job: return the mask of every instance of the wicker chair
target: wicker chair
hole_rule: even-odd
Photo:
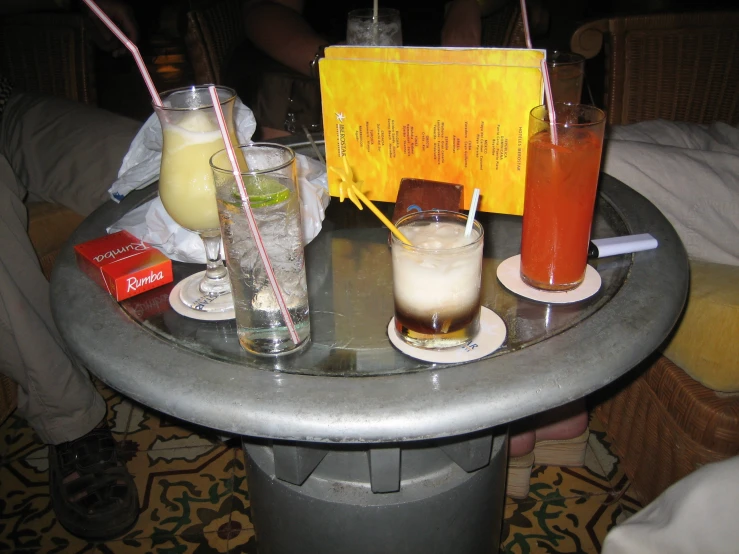
[[[50,13],[46,14],[25,14],[5,17],[0,20],[0,71],[12,80],[17,89],[62,97],[90,104],[96,104],[96,92],[94,78],[94,58],[83,16],[78,14]]]
[[[0,21],[0,73],[9,77],[18,89],[28,92],[35,92],[62,97],[91,104],[96,104],[96,95],[92,49],[83,17],[78,14],[55,13],[51,14],[27,14],[4,17]],[[56,257],[62,246],[83,218],[74,212],[60,205],[46,202],[28,203],[29,235],[45,275],[48,280]],[[0,423],[16,408],[17,396],[17,385],[7,377],[0,375]]]
[[[571,40],[571,49],[589,59],[595,57],[604,47],[606,62],[606,76],[605,101],[609,124],[625,124],[654,119],[700,123],[722,121],[733,124],[739,123],[739,64],[737,45],[739,38],[739,12],[707,12],[703,13],[669,14],[621,17],[590,22],[577,29]]]
[[[738,267],[691,260],[691,288],[683,318],[660,356],[613,387],[595,407],[631,484],[631,493],[645,503],[650,502],[673,483],[705,464],[739,454],[739,394],[716,392],[736,389],[722,387],[715,374],[732,375],[734,384],[739,377],[734,334],[739,323]],[[739,12],[621,17],[587,23],[574,32],[570,49],[592,59],[604,46],[606,63],[605,103],[609,124],[625,124],[654,119],[699,123],[719,121],[738,124],[739,118]],[[707,369],[715,373],[707,379]]]
[[[526,48],[525,35],[521,14],[520,5],[516,2],[509,2],[503,8],[496,12],[482,18],[482,38],[481,42],[483,46],[490,47]]]
[[[201,9],[195,9],[187,12],[187,27],[185,37],[185,41],[189,56],[194,72],[195,84],[222,84],[223,65],[236,46],[246,38],[245,29],[241,12],[241,0],[225,0]]]

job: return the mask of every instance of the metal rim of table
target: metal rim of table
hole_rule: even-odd
[[[273,372],[211,360],[170,344],[132,321],[107,293],[92,283],[76,266],[73,245],[105,234],[105,228],[137,204],[145,191],[133,192],[122,204],[106,203],[78,228],[59,256],[51,281],[52,311],[63,338],[79,361],[100,379],[126,396],[170,415],[201,425],[243,435],[314,442],[376,443],[431,439],[467,433],[500,425],[552,408],[596,391],[637,365],[661,344],[681,314],[687,292],[688,272],[686,252],[672,226],[651,202],[616,180],[604,175],[599,193],[615,207],[632,233],[650,232],[660,241],[659,249],[635,254],[630,274],[614,298],[588,319],[561,334],[524,349],[488,360],[412,373],[362,378],[321,377]]]

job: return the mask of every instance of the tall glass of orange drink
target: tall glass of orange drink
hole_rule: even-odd
[[[605,113],[594,106],[554,103],[556,136],[552,132],[547,106],[538,106],[530,112],[525,196],[521,250],[521,279],[534,288],[556,291],[572,290],[582,282],[585,274],[593,212],[599,174],[605,124]]]

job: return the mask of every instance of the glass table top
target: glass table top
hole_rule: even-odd
[[[151,333],[197,354],[218,360],[266,370],[308,375],[361,377],[426,371],[440,366],[407,357],[392,346],[386,334],[393,311],[391,260],[387,229],[368,210],[360,211],[350,202],[341,203],[333,197],[328,208],[321,233],[305,248],[311,315],[311,344],[298,353],[278,358],[261,358],[248,354],[240,348],[234,320],[220,322],[200,321],[180,316],[169,307],[168,294],[177,281],[204,268],[199,265],[174,262],[175,282],[120,303],[123,310],[136,322]],[[566,305],[543,304],[518,297],[504,288],[496,278],[496,269],[500,262],[520,252],[521,217],[477,212],[477,219],[485,229],[485,241],[482,284],[482,303],[500,316],[506,324],[507,337],[503,345],[489,357],[501,356],[545,340],[578,324],[603,307],[616,293],[627,278],[633,257],[626,255],[589,261],[602,278],[601,290],[588,300]],[[628,230],[618,213],[607,201],[599,196],[594,221],[593,237],[598,238],[627,234]],[[298,153],[315,157],[313,150],[306,142],[292,145]],[[391,217],[393,204],[377,203],[385,214]],[[157,193],[153,186],[150,197]]]

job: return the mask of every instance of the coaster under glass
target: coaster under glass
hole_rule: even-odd
[[[221,321],[235,318],[233,298],[231,292],[217,296],[200,295],[200,301],[195,303],[196,308],[191,307],[182,300],[183,291],[189,290],[192,294],[193,288],[199,291],[199,285],[203,278],[205,272],[203,271],[189,276],[178,283],[172,290],[169,297],[170,304],[174,311],[186,317],[194,319],[209,321]]]
[[[535,288],[525,283],[520,276],[520,255],[516,255],[501,262],[497,269],[497,276],[500,282],[509,290],[518,295],[537,302],[557,304],[567,304],[582,301],[591,297],[599,291],[601,286],[601,278],[598,272],[589,264],[586,268],[585,277],[582,283],[572,290],[564,291],[548,291]]]

